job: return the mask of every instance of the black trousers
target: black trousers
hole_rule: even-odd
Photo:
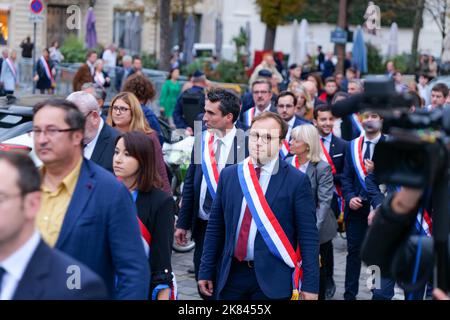
[[[192,236],[195,241],[195,245],[193,259],[194,264],[195,280],[198,281],[198,277],[200,264],[203,251],[203,247],[206,231],[208,221],[197,218],[196,224]],[[213,298],[205,296],[201,294],[198,288],[198,292],[201,298],[205,300],[210,300]]]
[[[330,275],[330,267],[332,272],[333,268],[333,251],[332,240],[331,240],[320,245],[320,260],[321,264],[320,271],[319,294],[319,300],[325,300],[325,292],[327,280]],[[331,278],[332,274],[331,272]]]

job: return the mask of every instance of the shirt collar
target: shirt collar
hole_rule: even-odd
[[[375,138],[371,140],[367,138],[366,134],[364,134],[364,142],[370,141],[372,144],[376,145],[379,141],[381,137],[381,133],[379,133]]]
[[[326,136],[321,136],[321,139],[323,139],[327,142],[331,143],[332,137],[332,133],[331,133]]]
[[[289,128],[293,128],[296,118],[295,115],[294,115],[291,120],[290,120],[286,123],[288,124]]]
[[[266,164],[261,167],[261,171],[265,173],[264,174],[268,175],[272,175],[274,168],[278,161],[278,157],[275,158]],[[256,165],[255,166],[256,168]]]
[[[24,245],[11,255],[2,262],[0,264],[16,281],[20,281],[40,241],[40,237],[39,233],[35,230],[33,234],[30,238]]]
[[[104,126],[104,121],[100,115],[100,124],[96,135],[93,140],[86,145],[87,147],[94,146],[95,146],[98,140],[100,134]]]
[[[215,143],[217,140],[221,140],[227,148],[233,143],[236,132],[237,131],[235,126],[233,126],[233,128],[231,130],[227,131],[226,135],[224,137],[220,138],[216,135],[215,136]]]
[[[80,159],[78,163],[75,167],[62,181],[58,187],[58,191],[63,185],[67,190],[71,197],[72,196],[76,186],[81,169],[81,166],[84,158],[80,156]],[[41,172],[42,176],[46,175],[45,174],[45,167],[42,167]],[[48,189],[43,183],[42,186],[43,191],[47,191],[48,193]]]

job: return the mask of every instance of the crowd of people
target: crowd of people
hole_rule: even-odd
[[[374,109],[337,119],[331,114],[334,103],[364,91],[363,81],[355,68],[349,65],[343,76],[334,72],[330,55],[319,56],[320,72],[303,75],[301,65],[291,65],[285,78],[277,69],[273,55],[267,54],[250,79],[250,90],[240,97],[232,90],[213,86],[201,71],[196,71],[184,89],[178,82],[179,70],[177,66],[171,71],[161,93],[161,102],[176,127],[195,137],[190,165],[185,178],[180,208],[176,208],[162,152],[163,139],[157,117],[148,105],[156,94],[153,84],[141,71],[142,65],[139,57],[122,56],[122,74],[116,74],[116,84],[111,84],[103,66],[115,65],[112,46],[99,61],[96,52],[89,52],[73,81],[73,92],[65,100],[51,99],[35,105],[32,130],[35,154],[44,165],[38,170],[28,156],[18,153],[0,153],[0,245],[0,299],[176,299],[178,289],[171,262],[172,242],[186,243],[189,229],[195,242],[193,262],[199,294],[204,300],[331,299],[335,294],[333,240],[339,231],[346,231],[347,251],[344,300],[357,300],[361,267],[360,249],[367,230],[387,193],[373,175],[375,146],[387,138],[382,132],[383,118]],[[401,75],[389,61],[386,73],[393,78],[397,92],[408,92],[416,96],[410,110],[444,108],[450,93],[444,83],[433,86],[430,97],[426,97],[428,74],[421,75],[417,85],[403,86]],[[49,49],[44,51],[39,63],[38,82],[43,90],[52,89],[53,74]],[[395,280],[382,278],[381,288],[372,289],[373,299],[393,299]],[[105,114],[106,85],[115,85],[119,92],[111,101]],[[13,74],[13,53],[2,64],[2,74]],[[422,300],[427,287],[406,294]],[[426,233],[433,227],[420,224],[417,233]],[[68,276],[75,276],[72,286],[68,285]],[[178,211],[176,226],[173,218]]]

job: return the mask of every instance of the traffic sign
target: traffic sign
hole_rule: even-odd
[[[44,20],[44,16],[35,14],[30,14],[29,17],[29,21],[33,23],[37,23],[45,21]]]
[[[40,14],[43,11],[44,7],[44,6],[41,0],[31,0],[29,4],[29,7],[32,13],[38,15],[36,14]]]

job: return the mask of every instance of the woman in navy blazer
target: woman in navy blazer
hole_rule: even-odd
[[[167,300],[173,291],[171,257],[174,227],[175,202],[170,195],[161,190],[163,185],[156,166],[155,155],[150,151],[154,149],[154,142],[141,132],[134,131],[123,134],[117,138],[113,162],[113,167],[115,175],[120,178],[132,194],[136,204],[138,218],[150,234],[151,238],[149,249],[149,261],[151,273],[150,298],[161,300]]]

